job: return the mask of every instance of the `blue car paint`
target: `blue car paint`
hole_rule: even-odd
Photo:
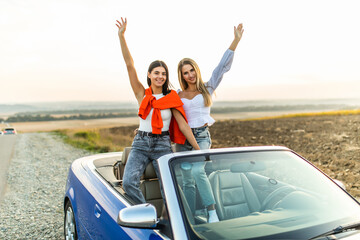
[[[109,190],[109,186],[104,185],[104,181],[100,181],[99,177],[94,175],[95,173],[89,169],[87,165],[82,166],[81,161],[83,159],[79,159],[74,161],[70,168],[67,181],[65,198],[69,199],[73,207],[76,222],[78,237],[80,239],[152,239],[150,240],[163,239],[154,230],[148,229],[139,229],[122,227],[117,224],[117,217],[120,210],[127,206]]]
[[[81,220],[80,222],[78,211],[78,204],[76,200],[75,199],[75,190],[73,189],[79,189],[83,188],[83,186],[74,174],[70,167],[67,181],[65,198],[69,201],[71,202],[73,209],[76,225],[77,234],[79,239],[91,239],[91,238],[89,234],[83,224]]]

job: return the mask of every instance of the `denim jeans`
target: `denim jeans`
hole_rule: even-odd
[[[160,176],[159,173],[158,165],[156,161],[157,159],[166,154],[172,153],[170,137],[168,135],[159,137],[155,137],[141,136],[137,134],[134,139],[132,144],[132,148],[128,157],[124,172],[123,181],[123,188],[127,195],[133,200],[137,203],[146,203],[145,199],[140,188],[140,179],[144,172],[147,165],[152,163],[156,172],[157,176]],[[161,185],[160,183],[161,192],[163,193]]]
[[[204,169],[206,162],[199,162],[193,163],[185,162],[181,164],[181,168],[183,183],[183,191],[190,208],[195,213],[196,201],[196,192],[195,183],[198,189],[203,205],[206,207],[215,203],[213,194],[210,183]],[[192,130],[195,138],[201,150],[202,149],[209,149],[211,145],[211,140],[209,131],[207,126],[193,129]],[[183,145],[179,144],[175,146],[177,152],[180,151],[189,151],[194,149],[187,140]]]

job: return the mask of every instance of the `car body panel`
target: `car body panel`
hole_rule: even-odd
[[[86,157],[74,161],[70,168],[67,182],[65,198],[69,199],[73,207],[76,223],[78,230],[78,235],[79,239],[113,239],[115,235],[123,239],[163,239],[161,238],[156,238],[157,233],[153,229],[148,229],[140,231],[134,231],[134,229],[126,228],[121,228],[117,223],[117,218],[119,211],[129,205],[126,200],[121,198],[119,194],[118,194],[95,172],[95,168],[92,163],[93,160],[98,158],[99,156],[95,157]]]
[[[99,154],[75,160],[70,167],[66,188],[65,197],[65,201],[70,200],[73,207],[79,239],[114,239],[114,237],[122,239],[170,239],[158,230],[123,227],[119,226],[117,220],[120,210],[132,205],[129,201],[111,186],[103,177],[99,175],[94,164],[94,160],[113,157],[121,160],[121,152],[113,153]],[[200,239],[195,231],[206,233],[206,229],[209,224],[192,226],[188,222],[182,202],[178,187],[171,166],[172,162],[185,157],[208,156],[212,156],[224,154],[255,152],[279,152],[283,151],[290,152],[298,156],[316,171],[319,171],[332,181],[332,179],[327,176],[308,161],[286,147],[270,146],[263,147],[250,147],[215,149],[194,151],[168,154],[158,159],[158,164],[161,176],[167,210],[170,221],[171,230],[173,239]],[[248,216],[240,219],[228,220],[220,222],[217,226],[208,231],[209,236],[213,237],[216,231],[223,231],[235,224],[241,222],[251,222],[252,216]],[[291,208],[279,212],[275,211],[263,212],[259,214],[269,218],[269,221],[276,221],[276,218],[280,222],[289,217],[289,221],[293,221],[291,217],[294,212]],[[261,192],[261,187],[268,179],[254,173],[247,175],[252,182],[257,182],[255,190],[262,201],[267,195]],[[343,234],[341,239],[352,239],[356,236],[360,236],[358,232],[350,234]],[[236,238],[236,234],[242,234],[241,227],[238,232],[234,232],[225,236],[233,236],[230,238]],[[266,225],[259,225],[258,231],[266,232]],[[300,237],[302,230],[294,229],[293,233]],[[336,184],[337,187],[352,198],[347,192]],[[260,239],[269,239],[267,238],[257,238]],[[278,187],[282,186],[280,182]]]

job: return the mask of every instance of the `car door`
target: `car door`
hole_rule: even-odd
[[[127,206],[121,201],[124,201],[118,192],[113,189],[110,185],[95,172],[87,169],[86,173],[87,177],[83,180],[84,188],[77,194],[76,198],[78,209],[79,219],[86,230],[87,234],[93,239],[162,239],[154,230],[148,229],[141,229],[121,227],[117,223],[117,218],[120,210]]]

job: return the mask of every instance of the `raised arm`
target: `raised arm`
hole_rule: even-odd
[[[117,20],[116,19],[117,22],[116,26],[118,27],[118,34],[120,42],[123,57],[126,64],[129,77],[131,86],[137,100],[140,105],[145,93],[145,89],[144,87],[139,80],[137,74],[134,64],[134,62],[127,45],[124,34],[126,30],[127,24],[127,20],[125,17],[125,22],[121,17],[121,22]]]
[[[225,73],[230,70],[232,63],[234,55],[234,52],[236,48],[242,37],[243,31],[243,26],[244,25],[240,24],[236,27],[234,25],[234,39],[231,44],[229,48],[230,49],[227,49],[218,65],[214,70],[210,79],[206,84],[207,87],[210,94],[212,94],[219,85]]]
[[[235,51],[236,48],[242,37],[243,31],[244,31],[243,26],[244,25],[240,24],[236,27],[234,25],[234,39],[229,48],[230,50]]]
[[[200,148],[192,132],[190,127],[187,123],[182,115],[179,111],[175,109],[171,109],[173,115],[179,126],[180,131],[183,133],[187,140],[192,146],[195,150],[200,150]]]

